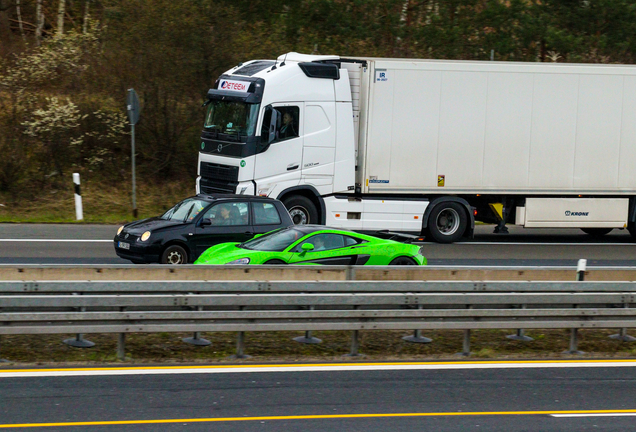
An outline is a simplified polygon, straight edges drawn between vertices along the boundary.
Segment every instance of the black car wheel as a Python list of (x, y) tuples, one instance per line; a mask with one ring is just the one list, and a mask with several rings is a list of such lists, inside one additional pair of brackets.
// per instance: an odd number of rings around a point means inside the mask
[(402, 257), (398, 257), (392, 260), (389, 265), (418, 265), (416, 261), (409, 257), (404, 256)]
[(283, 261), (278, 259), (273, 259), (264, 263), (264, 265), (283, 265), (287, 264)]
[(171, 245), (165, 249), (161, 257), (161, 263), (164, 264), (173, 264), (171, 265), (186, 264), (188, 261), (188, 255), (186, 251), (183, 247), (176, 245)]

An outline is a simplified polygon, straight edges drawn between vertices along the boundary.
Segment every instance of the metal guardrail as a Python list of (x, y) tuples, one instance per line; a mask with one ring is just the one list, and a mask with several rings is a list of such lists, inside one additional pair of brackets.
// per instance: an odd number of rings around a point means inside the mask
[[(89, 265), (75, 266), (53, 265), (0, 265), (0, 280), (9, 281), (51, 281), (55, 280), (130, 281), (150, 280), (165, 281), (169, 280), (180, 281), (188, 280), (197, 281), (241, 281), (312, 281), (321, 280), (325, 281), (348, 280), (384, 281), (403, 280), (428, 281), (451, 280), (478, 281), (573, 281), (576, 274), (573, 267), (459, 267), (411, 266), (397, 267), (375, 266), (212, 266), (190, 265), (178, 266), (156, 265), (107, 265), (101, 266)], [(589, 281), (636, 281), (636, 268), (619, 268), (595, 267), (585, 271), (585, 279)]]
[(470, 329), (573, 328), (569, 352), (577, 352), (576, 328), (621, 328), (622, 340), (629, 340), (623, 329), (636, 327), (636, 282), (536, 282), (404, 281), (384, 282), (361, 281), (273, 282), (242, 281), (220, 282), (194, 281), (143, 281), (97, 282), (81, 281), (31, 282), (0, 282), (0, 335), (19, 334), (53, 334), (78, 333), (77, 346), (82, 346), (82, 333), (119, 333), (118, 357), (123, 358), (125, 334), (141, 332), (196, 332), (190, 342), (203, 346), (205, 340), (199, 338), (200, 332), (238, 332), (237, 357), (244, 356), (244, 331), (308, 331), (304, 342), (316, 341), (308, 330), (353, 330), (351, 356), (358, 352), (358, 331), (365, 330), (418, 329), (410, 342), (428, 342), (418, 332), (429, 329), (464, 329), (464, 354), (470, 354)]

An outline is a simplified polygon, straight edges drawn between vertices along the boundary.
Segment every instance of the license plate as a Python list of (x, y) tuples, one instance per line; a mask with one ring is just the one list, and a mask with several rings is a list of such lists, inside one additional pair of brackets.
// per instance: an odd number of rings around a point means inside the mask
[(118, 242), (118, 246), (119, 248), (129, 250), (130, 248), (130, 244), (128, 243), (122, 242)]

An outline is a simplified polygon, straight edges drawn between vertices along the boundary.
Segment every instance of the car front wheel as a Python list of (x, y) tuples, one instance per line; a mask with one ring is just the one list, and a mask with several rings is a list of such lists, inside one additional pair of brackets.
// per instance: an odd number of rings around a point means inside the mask
[(173, 245), (166, 248), (163, 253), (161, 257), (161, 263), (164, 264), (178, 265), (179, 264), (186, 264), (188, 261), (188, 255), (186, 251), (183, 247), (177, 245)]

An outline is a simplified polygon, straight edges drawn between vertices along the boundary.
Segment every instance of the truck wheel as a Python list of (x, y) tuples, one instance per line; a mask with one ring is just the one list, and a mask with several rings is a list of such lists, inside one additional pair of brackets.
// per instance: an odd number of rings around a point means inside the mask
[(183, 247), (176, 245), (172, 245), (165, 249), (161, 257), (161, 264), (170, 264), (174, 265), (183, 264), (187, 264), (188, 260), (188, 255), (186, 251)]
[(451, 243), (457, 241), (463, 236), (468, 224), (468, 218), (465, 209), (461, 204), (454, 202), (446, 202), (436, 205), (429, 216), (427, 229), (428, 233), (433, 240), (439, 243)]
[(284, 205), (288, 210), (295, 225), (315, 224), (319, 223), (318, 218), (318, 212), (313, 202), (309, 199), (303, 196), (292, 196), (283, 200)]
[(610, 228), (581, 228), (582, 231), (587, 234), (594, 237), (601, 237), (609, 233), (614, 229)]

